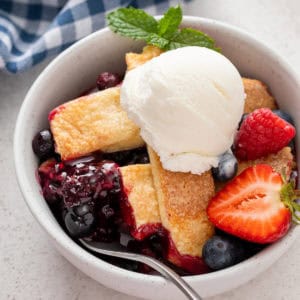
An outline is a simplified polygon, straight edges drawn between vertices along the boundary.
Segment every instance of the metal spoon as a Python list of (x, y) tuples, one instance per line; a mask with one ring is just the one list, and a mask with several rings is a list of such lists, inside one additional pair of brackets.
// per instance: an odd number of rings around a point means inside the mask
[(202, 299), (191, 286), (187, 283), (176, 273), (170, 268), (158, 260), (144, 255), (128, 252), (127, 253), (127, 249), (118, 243), (109, 243), (109, 244), (97, 242), (89, 242), (82, 239), (78, 240), (88, 249), (94, 252), (105, 255), (117, 257), (140, 262), (145, 264), (151, 267), (160, 273), (164, 277), (172, 282), (185, 294), (188, 299), (195, 300), (200, 300)]

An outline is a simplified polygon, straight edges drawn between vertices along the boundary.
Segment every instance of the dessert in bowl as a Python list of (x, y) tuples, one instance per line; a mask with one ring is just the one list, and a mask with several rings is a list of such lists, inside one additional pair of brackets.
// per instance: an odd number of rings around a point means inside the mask
[[(50, 119), (55, 120), (59, 115), (68, 109), (59, 106), (67, 101), (77, 98), (82, 92), (90, 87), (99, 73), (106, 71), (124, 73), (124, 56), (126, 52), (140, 52), (142, 47), (140, 43), (113, 35), (109, 30), (104, 30), (90, 36), (72, 47), (61, 55), (48, 67), (34, 84), (25, 101), (20, 113), (16, 130), (15, 141), (15, 153), (16, 165), (21, 188), (28, 204), (36, 217), (49, 234), (58, 248), (73, 264), (92, 277), (106, 285), (132, 295), (151, 298), (151, 290), (155, 287), (164, 287), (156, 298), (166, 299), (180, 296), (175, 289), (158, 276), (141, 274), (128, 271), (107, 263), (87, 252), (67, 236), (55, 219), (40, 192), (39, 185), (35, 177), (35, 173), (38, 163), (31, 149), (31, 141), (37, 132), (47, 127), (47, 114), (56, 107), (61, 107), (52, 113)], [(243, 76), (260, 79), (269, 86), (280, 107), (285, 111), (291, 114), (297, 125), (297, 91), (299, 87), (297, 80), (285, 63), (268, 49), (243, 32), (226, 25), (213, 21), (194, 18), (184, 18), (183, 26), (199, 28), (214, 37), (225, 56), (232, 61)], [(292, 227), (288, 234), (282, 239), (245, 261), (230, 268), (206, 274), (185, 277), (201, 295), (206, 296), (216, 294), (239, 285), (248, 280), (270, 265), (282, 254), (295, 239), (298, 229)], [(147, 180), (150, 195), (153, 187), (148, 164), (137, 165), (120, 167), (124, 185), (136, 184), (140, 182), (138, 175)], [(156, 154), (150, 149), (150, 158), (161, 176), (165, 176)], [(140, 149), (134, 155), (137, 162), (148, 162), (144, 150)], [(110, 173), (114, 168), (114, 164), (99, 165), (102, 173)], [(130, 139), (133, 148), (141, 146), (141, 138)], [(112, 180), (106, 184), (112, 185), (117, 189), (119, 185)], [(290, 157), (288, 153), (275, 158), (277, 162), (282, 157)], [(139, 238), (140, 231), (135, 232), (132, 226), (132, 234)], [(260, 86), (259, 82), (251, 81), (247, 84), (251, 84)], [(69, 166), (62, 166), (73, 172), (71, 163)], [(139, 284), (143, 284), (143, 291), (136, 288)], [(127, 149), (121, 149), (119, 144), (113, 151)], [(129, 132), (134, 132), (130, 130), (122, 134), (121, 139)], [(265, 56), (264, 64), (258, 59)], [(132, 168), (136, 168), (135, 172), (130, 172)], [(160, 223), (158, 217), (154, 223)], [(117, 88), (112, 88), (116, 94)], [(44, 170), (50, 166), (46, 164)], [(205, 192), (209, 192), (209, 185)], [(188, 179), (187, 184), (193, 181)], [(71, 154), (68, 158), (74, 158)]]

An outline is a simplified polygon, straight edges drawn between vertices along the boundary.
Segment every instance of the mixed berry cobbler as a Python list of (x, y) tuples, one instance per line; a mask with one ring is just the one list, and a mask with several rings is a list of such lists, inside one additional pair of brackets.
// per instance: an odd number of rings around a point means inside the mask
[[(200, 175), (180, 172), (172, 172), (164, 169), (156, 152), (141, 139), (139, 128), (130, 120), (120, 104), (120, 87), (122, 75), (106, 72), (100, 74), (97, 80), (98, 91), (63, 104), (49, 113), (50, 129), (41, 130), (33, 139), (33, 150), (40, 160), (38, 173), (43, 195), (57, 220), (71, 238), (105, 242), (119, 242), (130, 250), (157, 258), (172, 266), (179, 274), (200, 274), (234, 265), (259, 251), (267, 244), (275, 241), (283, 236), (291, 226), (292, 216), (289, 207), (293, 189), (292, 183), (297, 175), (295, 162), (293, 141), (295, 131), (291, 117), (278, 109), (275, 100), (261, 81), (243, 78), (246, 97), (244, 111), (232, 150), (223, 154), (218, 166)], [(125, 56), (128, 69), (132, 69), (161, 54), (161, 50), (153, 46), (146, 46), (141, 54), (130, 53)], [(104, 257), (100, 258), (134, 271), (149, 272), (149, 268), (138, 263)]]

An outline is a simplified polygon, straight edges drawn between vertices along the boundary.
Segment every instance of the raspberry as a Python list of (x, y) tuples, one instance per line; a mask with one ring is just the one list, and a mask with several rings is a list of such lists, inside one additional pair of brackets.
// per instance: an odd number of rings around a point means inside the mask
[(276, 153), (288, 144), (294, 137), (296, 132), (294, 127), (292, 125), (276, 115), (270, 109), (262, 108), (254, 111), (245, 119), (236, 135), (234, 148), (235, 150), (235, 155), (242, 160), (253, 160), (272, 153)]

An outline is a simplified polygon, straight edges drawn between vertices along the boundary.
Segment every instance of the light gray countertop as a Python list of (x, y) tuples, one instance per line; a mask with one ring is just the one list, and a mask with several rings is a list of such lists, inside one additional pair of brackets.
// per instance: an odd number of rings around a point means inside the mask
[[(123, 300), (136, 299), (111, 290), (99, 284), (86, 276), (74, 267), (61, 256), (52, 245), (27, 208), (17, 185), (12, 154), (14, 124), (22, 101), (31, 84), (47, 64), (46, 62), (25, 73), (17, 75), (9, 75), (0, 73), (0, 126), (1, 130), (0, 139), (0, 299), (54, 299), (59, 300), (82, 299), (118, 299)], [(211, 18), (223, 21), (247, 30), (286, 58), (300, 76), (300, 0), (294, 0), (206, 0), (197, 0), (184, 6), (185, 14)], [(268, 270), (247, 284), (229, 292), (209, 299), (216, 300), (285, 299), (289, 300), (300, 299), (300, 240), (298, 240), (290, 250)]]

